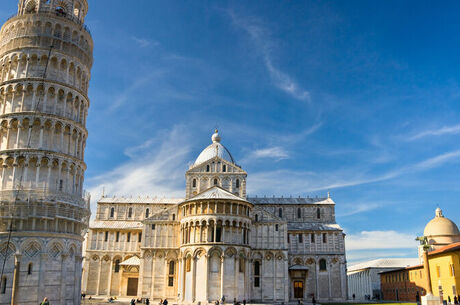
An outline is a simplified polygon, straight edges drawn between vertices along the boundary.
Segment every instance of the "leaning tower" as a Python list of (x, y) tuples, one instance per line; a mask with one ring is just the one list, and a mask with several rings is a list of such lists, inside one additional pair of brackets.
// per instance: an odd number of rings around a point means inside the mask
[(93, 44), (90, 32), (84, 24), (84, 19), (88, 9), (87, 0), (19, 0), (18, 13), (6, 21), (0, 31), (0, 184), (0, 304), (37, 304), (46, 296), (52, 304), (80, 304), (81, 258), (83, 235), (87, 228), (89, 216), (89, 198), (82, 189), (85, 169), (84, 154), (87, 132), (85, 127), (89, 103), (87, 94), (91, 68)]

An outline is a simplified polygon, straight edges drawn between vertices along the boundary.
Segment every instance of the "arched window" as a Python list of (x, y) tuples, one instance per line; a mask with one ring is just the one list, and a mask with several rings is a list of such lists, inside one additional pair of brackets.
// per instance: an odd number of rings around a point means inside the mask
[(218, 185), (218, 179), (215, 178), (214, 181), (214, 185)]
[(142, 240), (142, 234), (140, 231), (138, 234), (138, 242), (141, 242)]
[(279, 226), (277, 223), (275, 226), (275, 231), (278, 231), (279, 230)]
[(109, 232), (107, 231), (105, 231), (104, 241), (107, 242), (108, 240), (108, 236)]
[(145, 212), (145, 218), (148, 218), (149, 216), (149, 209), (147, 208)]
[(244, 266), (245, 262), (243, 257), (240, 257), (239, 260), (239, 271), (240, 273), (244, 273)]
[(128, 218), (131, 218), (132, 216), (132, 207), (129, 207), (128, 212)]
[(118, 273), (120, 268), (120, 261), (118, 258), (115, 262), (114, 271), (116, 273)]
[(113, 218), (114, 216), (114, 207), (112, 207), (110, 211), (110, 218)]
[(240, 183), (239, 179), (236, 179), (236, 188), (239, 188), (240, 187)]
[(317, 219), (320, 219), (321, 215), (320, 207), (319, 209), (318, 207), (316, 212), (317, 214)]
[(208, 164), (206, 167), (206, 172), (209, 172), (210, 171), (210, 167)]
[(327, 266), (326, 261), (325, 259), (320, 259), (319, 264), (319, 270), (321, 271), (325, 271), (327, 270)]
[(258, 219), (258, 214), (255, 214), (255, 220), (257, 223)]
[(174, 285), (174, 281), (175, 267), (175, 263), (174, 261), (170, 261), (169, 266), (168, 284), (169, 287), (173, 287)]
[(225, 172), (226, 172), (226, 165), (224, 163), (222, 171)]
[(191, 256), (188, 256), (186, 259), (186, 272), (190, 272), (191, 270)]
[(130, 242), (131, 237), (131, 233), (129, 231), (127, 234), (127, 242)]
[(278, 215), (281, 219), (283, 216), (283, 212), (282, 208), (279, 208), (278, 213)]
[(5, 277), (7, 276), (3, 277), (1, 284), (1, 294), (5, 294), (6, 292), (7, 278)]
[(315, 234), (313, 233), (311, 233), (311, 243), (315, 243)]
[(196, 185), (196, 179), (193, 179), (192, 182), (192, 187), (194, 187), (195, 189)]
[(304, 242), (303, 241), (303, 234), (299, 234), (298, 237), (299, 244), (300, 243)]
[(27, 274), (30, 275), (32, 274), (33, 266), (33, 264), (31, 263), (28, 264)]
[(327, 243), (327, 234), (325, 233), (323, 233), (323, 243)]
[(63, 6), (59, 6), (57, 7), (56, 8), (56, 14), (60, 16), (66, 16), (67, 13), (66, 12), (64, 7)]
[(297, 211), (297, 218), (301, 218), (301, 208), (298, 208)]
[(259, 261), (255, 261), (254, 264), (254, 287), (260, 287), (260, 263)]

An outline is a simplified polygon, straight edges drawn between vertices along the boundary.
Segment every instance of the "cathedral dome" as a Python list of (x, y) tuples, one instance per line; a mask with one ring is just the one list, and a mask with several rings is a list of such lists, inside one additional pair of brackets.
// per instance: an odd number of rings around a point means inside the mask
[(428, 239), (432, 241), (429, 243), (439, 243), (446, 244), (455, 242), (460, 240), (460, 232), (456, 224), (448, 218), (444, 217), (440, 208), (436, 208), (435, 217), (430, 221), (429, 221), (424, 230), (424, 236), (428, 237)]
[(215, 130), (215, 132), (212, 136), (212, 144), (211, 144), (202, 151), (196, 160), (195, 159), (194, 165), (198, 165), (211, 159), (217, 156), (218, 157), (232, 163), (235, 163), (233, 158), (229, 151), (220, 142), (221, 139), (218, 133), (218, 130)]

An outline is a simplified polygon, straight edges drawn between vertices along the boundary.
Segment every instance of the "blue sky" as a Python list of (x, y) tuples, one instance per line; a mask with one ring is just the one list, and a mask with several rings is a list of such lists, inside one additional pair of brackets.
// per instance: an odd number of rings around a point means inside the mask
[[(460, 221), (459, 197), (460, 125), (460, 68), (459, 3), (452, 1), (437, 3), (426, 1), (334, 1), (124, 1), (92, 0), (86, 22), (91, 29), (95, 45), (90, 93), (91, 105), (87, 126), (90, 135), (86, 151), (86, 188), (92, 192), (93, 200), (100, 197), (103, 185), (109, 194), (130, 195), (184, 196), (184, 171), (209, 142), (213, 129), (218, 125), (224, 144), (248, 173), (248, 191), (249, 195), (324, 196), (329, 190), (336, 203), (337, 220), (347, 233), (348, 258), (350, 262), (385, 256), (416, 256), (415, 236), (421, 235), (425, 224), (432, 218), (438, 204), (453, 221)], [(4, 20), (17, 9), (16, 0), (3, 1), (0, 16)]]

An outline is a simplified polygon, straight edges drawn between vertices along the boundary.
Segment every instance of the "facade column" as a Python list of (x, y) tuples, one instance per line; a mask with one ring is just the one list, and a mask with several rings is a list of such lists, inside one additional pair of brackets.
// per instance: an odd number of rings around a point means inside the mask
[(329, 265), (328, 272), (328, 292), (329, 298), (330, 300), (332, 296), (331, 285), (331, 275), (332, 263), (331, 265), (328, 261)]
[(192, 289), (191, 293), (192, 295), (192, 302), (195, 302), (196, 290), (196, 257), (192, 257), (192, 263), (191, 261), (192, 267), (191, 265), (192, 279), (191, 287)]
[(37, 292), (38, 297), (37, 302), (41, 302), (44, 298), (45, 296), (45, 276), (46, 264), (48, 257), (49, 256), (45, 253), (41, 253), (40, 256), (39, 276), (38, 282), (39, 284), (38, 294)]
[(40, 127), (39, 142), (39, 148), (42, 148), (43, 146), (43, 137), (44, 125), (41, 125)]
[(26, 90), (24, 87), (22, 91), (21, 103), (20, 112), (23, 112), (24, 110), (24, 106), (25, 94)]
[[(119, 282), (119, 296), (123, 296), (123, 291), (122, 287), (123, 279), (123, 266), (120, 266), (119, 273), (120, 273), (119, 277), (120, 275)], [(152, 292), (153, 290), (153, 284), (152, 286)]]
[(209, 299), (209, 275), (210, 267), (209, 269), (210, 258), (208, 254), (205, 254), (205, 262), (206, 268), (205, 273), (206, 271), (205, 284), (205, 300), (208, 301)]
[(109, 271), (108, 278), (107, 295), (108, 296), (112, 295), (111, 294), (112, 275), (113, 267), (113, 257), (111, 257), (110, 260)]
[(36, 169), (37, 167), (36, 172), (35, 183), (35, 187), (37, 187), (38, 189), (39, 181), (40, 170), (41, 164), (41, 159), (39, 159), (38, 161), (37, 159)]
[(15, 148), (19, 148), (20, 135), (22, 128), (22, 124), (18, 123), (17, 130), (17, 135), (16, 139)]
[(65, 262), (67, 255), (63, 255), (65, 254), (61, 255), (61, 269), (60, 294), (60, 304), (65, 304), (66, 288), (66, 282), (65, 277), (66, 279), (66, 273)]
[[(75, 279), (74, 284), (74, 299), (77, 300), (81, 298), (81, 290), (82, 292), (81, 285), (81, 277), (76, 275), (79, 275), (82, 267), (82, 257), (77, 255), (73, 258), (75, 259), (74, 276)], [(76, 305), (79, 303), (75, 304)]]
[(19, 281), (20, 271), (20, 267), (21, 255), (19, 254), (15, 254), (14, 257), (14, 268), (12, 284), (11, 303), (11, 305), (17, 305), (16, 300), (17, 290), (17, 286)]
[(155, 289), (155, 276), (156, 274), (155, 269), (156, 265), (157, 255), (156, 253), (152, 253), (152, 267), (151, 278), (152, 276), (151, 290), (150, 295), (153, 302), (154, 297), (155, 297), (154, 293)]
[(100, 256), (99, 267), (97, 281), (97, 286), (96, 295), (100, 295), (100, 282), (102, 270), (102, 262), (103, 258), (101, 257)]

